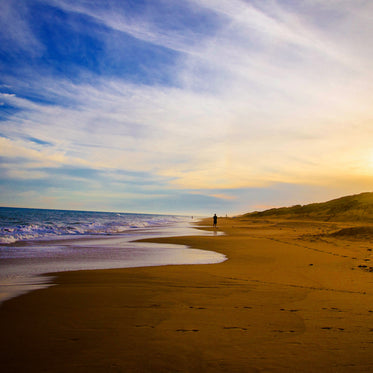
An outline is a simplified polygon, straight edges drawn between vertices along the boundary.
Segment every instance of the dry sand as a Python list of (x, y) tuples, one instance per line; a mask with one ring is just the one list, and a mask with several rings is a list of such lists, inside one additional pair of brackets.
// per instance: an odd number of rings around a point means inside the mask
[(209, 249), (226, 254), (230, 258), (221, 264), (155, 267), (58, 273), (55, 286), (30, 293), (8, 301), (0, 308), (1, 372), (356, 372), (373, 372), (373, 276), (369, 267), (373, 245), (370, 237), (330, 236), (325, 234), (354, 224), (330, 223), (220, 219), (217, 226), (228, 235), (207, 237), (178, 237), (155, 240), (159, 242), (180, 243), (196, 248)]

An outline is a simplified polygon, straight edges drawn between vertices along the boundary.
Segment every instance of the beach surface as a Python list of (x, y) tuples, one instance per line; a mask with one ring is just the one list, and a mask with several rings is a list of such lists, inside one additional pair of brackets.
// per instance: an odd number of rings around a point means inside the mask
[[(0, 308), (0, 351), (2, 372), (373, 372), (373, 275), (371, 266), (373, 243), (370, 231), (356, 229), (357, 223), (342, 223), (264, 219), (232, 219), (218, 219), (218, 230), (227, 233), (223, 235), (177, 237), (152, 239), (152, 242), (188, 245), (192, 248), (216, 251), (227, 256), (228, 260), (217, 264), (183, 265), (68, 272), (55, 274), (54, 286), (38, 290), (4, 302)], [(213, 229), (203, 225), (212, 224), (209, 220), (201, 223), (201, 229)]]

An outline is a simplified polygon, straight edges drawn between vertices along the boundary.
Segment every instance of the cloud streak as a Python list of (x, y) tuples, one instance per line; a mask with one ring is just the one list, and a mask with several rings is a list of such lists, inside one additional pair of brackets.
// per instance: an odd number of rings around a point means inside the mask
[[(55, 0), (37, 2), (44, 12), (69, 18), (81, 46), (93, 39), (98, 40), (103, 52), (86, 57), (109, 60), (120, 52), (121, 69), (109, 71), (89, 69), (89, 64), (77, 65), (78, 74), (52, 72), (63, 68), (57, 64), (52, 71), (45, 65), (40, 71), (35, 65), (18, 67), (19, 77), (5, 74), (0, 102), (6, 118), (0, 123), (1, 156), (9, 160), (21, 157), (25, 161), (15, 169), (8, 163), (4, 166), (9, 179), (45, 179), (47, 175), (57, 175), (52, 170), (81, 167), (99, 172), (113, 196), (118, 196), (118, 182), (124, 189), (119, 195), (128, 202), (130, 198), (124, 190), (131, 190), (131, 171), (139, 174), (135, 182), (143, 198), (147, 195), (155, 198), (149, 187), (153, 182), (158, 195), (203, 195), (209, 207), (213, 201), (237, 206), (236, 190), (267, 190), (276, 185), (293, 185), (305, 188), (303, 199), (311, 198), (305, 184), (328, 192), (333, 185), (339, 190), (342, 179), (347, 193), (366, 187), (373, 176), (371, 110), (373, 86), (370, 68), (372, 28), (369, 15), (373, 14), (372, 6), (362, 1), (327, 2), (307, 1), (301, 2), (219, 0), (186, 0), (177, 5), (170, 1), (149, 2), (134, 10), (126, 2), (88, 3), (82, 1)], [(22, 26), (14, 39), (19, 49), (28, 50), (33, 46), (41, 55), (49, 48), (34, 26), (25, 2), (19, 14), (8, 4), (8, 22), (16, 18)], [(154, 61), (140, 58), (134, 64), (133, 53), (136, 44), (141, 45), (141, 57), (147, 48), (152, 48)], [(155, 62), (160, 67), (157, 80), (138, 81), (139, 66), (152, 77)], [(87, 21), (90, 25), (91, 39), (86, 39)], [(131, 62), (125, 58), (127, 46), (131, 54)], [(65, 173), (58, 178), (73, 178)], [(103, 186), (96, 184), (94, 194)], [(125, 49), (116, 50), (116, 43)]]

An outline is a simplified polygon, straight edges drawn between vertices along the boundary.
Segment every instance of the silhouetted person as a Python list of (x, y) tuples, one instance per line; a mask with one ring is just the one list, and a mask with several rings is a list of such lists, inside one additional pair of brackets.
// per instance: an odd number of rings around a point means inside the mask
[(216, 229), (217, 223), (217, 216), (218, 215), (214, 214), (213, 219), (213, 225)]

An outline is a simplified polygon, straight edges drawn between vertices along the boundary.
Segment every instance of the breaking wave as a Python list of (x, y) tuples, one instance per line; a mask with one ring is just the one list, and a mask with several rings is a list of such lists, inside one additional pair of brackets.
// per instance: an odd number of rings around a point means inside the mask
[(7, 244), (13, 243), (19, 241), (25, 241), (47, 239), (55, 239), (62, 236), (105, 235), (119, 234), (127, 232), (131, 230), (155, 227), (183, 221), (185, 217), (166, 215), (95, 212), (53, 210), (8, 208), (0, 207), (0, 243)]

